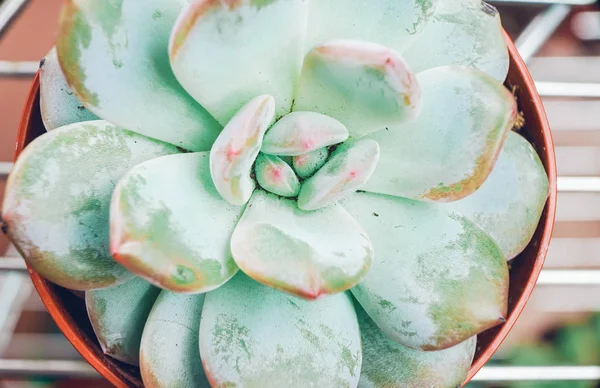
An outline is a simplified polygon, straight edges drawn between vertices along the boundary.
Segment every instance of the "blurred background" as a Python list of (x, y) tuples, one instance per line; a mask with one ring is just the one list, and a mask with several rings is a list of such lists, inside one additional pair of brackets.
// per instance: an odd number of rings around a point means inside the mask
[[(535, 0), (529, 1), (503, 0), (490, 2), (500, 10), (504, 25), (527, 62), (546, 107), (556, 144), (559, 177), (559, 201), (556, 228), (544, 270), (527, 308), (496, 356), (476, 377), (469, 387), (600, 387), (600, 7), (593, 0)], [(92, 368), (86, 364), (54, 325), (34, 290), (21, 259), (0, 233), (0, 388), (35, 387), (109, 387)], [(12, 160), (20, 114), (39, 61), (52, 45), (62, 0), (0, 0), (0, 202)]]

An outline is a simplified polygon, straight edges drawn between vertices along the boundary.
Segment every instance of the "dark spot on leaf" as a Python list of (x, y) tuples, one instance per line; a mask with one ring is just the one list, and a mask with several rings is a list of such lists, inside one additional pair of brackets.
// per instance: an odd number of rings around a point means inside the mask
[(40, 62), (39, 65), (40, 70), (44, 65), (46, 60), (44, 57)]
[(8, 234), (8, 227), (7, 223), (3, 220), (1, 213), (0, 214), (0, 228), (3, 234)]
[(379, 214), (374, 212), (371, 214), (376, 217), (379, 217)]
[(85, 108), (85, 107), (81, 105), (82, 106), (77, 106), (77, 109), (80, 110), (84, 110)]
[(481, 2), (483, 12), (484, 12), (489, 15), (495, 17), (498, 12), (496, 8), (493, 6), (484, 1)]

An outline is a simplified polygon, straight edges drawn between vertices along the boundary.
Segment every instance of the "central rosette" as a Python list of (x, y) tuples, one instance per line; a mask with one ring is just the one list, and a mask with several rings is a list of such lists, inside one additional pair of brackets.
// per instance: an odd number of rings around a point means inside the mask
[(275, 113), (275, 102), (273, 97), (265, 95), (254, 98), (237, 113), (226, 126), (211, 149), (210, 162), (211, 175), (218, 192), (225, 200), (234, 205), (245, 205), (250, 199), (257, 185), (266, 191), (281, 197), (298, 198), (297, 205), (300, 210), (312, 211), (335, 203), (367, 182), (374, 171), (379, 158), (379, 144), (370, 138), (356, 141), (349, 140), (349, 131), (343, 123), (326, 115), (313, 112), (294, 112), (284, 116), (273, 124)]

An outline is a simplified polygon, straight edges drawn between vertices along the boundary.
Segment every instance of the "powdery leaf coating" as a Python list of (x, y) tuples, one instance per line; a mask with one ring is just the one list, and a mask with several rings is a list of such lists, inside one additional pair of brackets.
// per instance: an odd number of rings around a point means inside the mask
[(236, 263), (247, 275), (264, 284), (309, 299), (315, 299), (325, 294), (335, 294), (351, 288), (361, 280), (369, 269), (373, 260), (373, 251), (369, 238), (356, 221), (339, 204), (312, 212), (306, 212), (298, 209), (295, 201), (281, 198), (258, 189), (254, 194), (233, 234), (231, 242), (231, 250)]
[(256, 161), (255, 170), (256, 178), (259, 185), (264, 189), (274, 194), (285, 197), (293, 197), (297, 196), (300, 190), (300, 183), (292, 168), (284, 161), (280, 158), (276, 156), (267, 155), (260, 153)]
[(298, 207), (305, 211), (315, 210), (335, 203), (355, 192), (369, 180), (375, 170), (379, 157), (379, 145), (371, 139), (362, 139), (355, 142), (350, 142), (339, 147), (323, 167), (312, 177), (305, 181), (302, 185), (298, 199)]
[(109, 209), (111, 196), (116, 183), (127, 170), (140, 163), (164, 155), (179, 153), (176, 147), (119, 128), (104, 121), (91, 121), (69, 125), (56, 129), (37, 138), (21, 153), (8, 180), (2, 210), (10, 238), (30, 265), (45, 278), (64, 287), (77, 290), (91, 290), (115, 285), (131, 278), (131, 274), (112, 259), (109, 249)]
[(252, 167), (259, 153), (264, 135), (274, 118), (275, 104), (273, 97), (265, 95), (254, 98), (235, 115), (225, 127), (211, 148), (210, 157), (210, 171), (216, 189), (225, 200), (231, 204), (241, 206), (248, 202), (257, 183), (251, 178)]
[(204, 303), (205, 294), (189, 295), (182, 295), (162, 290), (150, 313), (143, 332), (140, 351), (140, 371), (145, 388), (176, 388), (209, 387), (201, 362), (199, 350), (199, 331), (201, 314)]
[(336, 40), (318, 45), (307, 54), (304, 62), (294, 106), (294, 111), (312, 111), (322, 113), (338, 120), (347, 126), (351, 137), (358, 138), (386, 127), (394, 126), (413, 119), (418, 115), (420, 108), (420, 88), (415, 76), (406, 63), (398, 53), (386, 47), (364, 41)]
[(508, 73), (509, 63), (509, 56), (499, 13), (494, 7), (480, 0), (442, 0), (438, 5), (431, 19), (418, 38), (403, 55), (414, 71), (419, 72), (436, 67), (448, 65), (461, 65), (475, 67), (488, 74), (500, 82), (504, 82)]
[(192, 151), (208, 151), (222, 127), (178, 83), (171, 69), (168, 54), (168, 45), (170, 33), (177, 17), (188, 0), (145, 0), (142, 7), (138, 0), (66, 0), (62, 11), (56, 45), (61, 66), (69, 85), (86, 108), (102, 118), (144, 135), (165, 141)]
[(85, 297), (87, 312), (94, 331), (104, 353), (120, 361), (133, 365), (139, 365), (140, 344), (145, 323), (160, 290), (142, 279), (134, 278), (120, 285), (100, 290), (86, 292)]
[(213, 114), (224, 126), (238, 110), (257, 95), (268, 94), (274, 96), (277, 103), (276, 116), (281, 117), (291, 110), (293, 95), (302, 64), (307, 9), (310, 2), (303, 0), (204, 0), (192, 2), (181, 15), (172, 33), (170, 45), (170, 56), (172, 68), (179, 81), (190, 94)]
[(377, 259), (363, 281), (352, 290), (353, 294), (381, 329), (394, 340), (408, 347), (425, 350), (441, 350), (455, 345), (504, 321), (507, 311), (508, 285), (509, 280), (507, 263), (502, 253), (490, 237), (467, 219), (446, 213), (442, 206), (370, 193), (356, 193), (342, 204), (367, 231), (372, 240)]
[(232, 257), (229, 246), (230, 236), (244, 208), (228, 204), (222, 199), (213, 185), (209, 170), (209, 153), (181, 154), (155, 159), (134, 167), (120, 180), (115, 190), (111, 206), (110, 229), (111, 252), (116, 260), (132, 272), (158, 286), (175, 292), (188, 293), (207, 292), (218, 287), (232, 277), (238, 270)]
[(403, 51), (415, 40), (431, 18), (435, 9), (436, 3), (441, 3), (447, 0), (404, 0), (400, 1), (380, 0), (310, 0), (310, 9), (307, 32), (307, 50), (330, 39), (349, 39), (369, 41), (389, 47), (399, 52)]
[(361, 333), (363, 356), (363, 362), (359, 384), (360, 388), (378, 388), (401, 387), (411, 388), (434, 387), (458, 387), (462, 385), (467, 375), (473, 360), (476, 348), (477, 338), (474, 336), (459, 344), (444, 350), (427, 352), (406, 347), (392, 340), (384, 334), (363, 309), (355, 303)]
[(321, 148), (326, 147), (343, 142), (348, 138), (349, 134), (348, 129), (339, 121), (325, 115), (314, 112), (293, 112), (281, 118), (266, 134), (261, 149), (262, 152), (267, 154), (285, 156), (296, 156), (306, 154)]
[(55, 47), (53, 47), (40, 64), (40, 102), (41, 116), (45, 127), (48, 131), (73, 123), (98, 120), (98, 117), (86, 109), (84, 105), (80, 102), (69, 87), (60, 67)]
[(206, 295), (200, 328), (200, 351), (205, 371), (211, 386), (257, 388), (356, 387), (359, 380), (362, 356), (358, 323), (351, 299), (345, 292), (317, 301), (305, 301), (264, 286), (243, 275), (239, 274), (224, 286)]
[(517, 115), (517, 105), (514, 97), (502, 84), (477, 69), (453, 66), (430, 69), (417, 76), (423, 95), (423, 111), (417, 119), (404, 125), (400, 130), (383, 130), (368, 137), (380, 143), (381, 157), (375, 173), (363, 189), (367, 191), (429, 201), (450, 202), (466, 197), (482, 185), (488, 176), (501, 149), (507, 134), (513, 126)]
[(317, 172), (326, 162), (329, 156), (329, 150), (326, 148), (321, 148), (306, 154), (295, 156), (292, 161), (293, 167), (298, 176), (302, 178), (307, 178), (311, 176)]
[(471, 220), (490, 235), (496, 242), (508, 260), (512, 259), (522, 252), (531, 240), (537, 227), (549, 193), (549, 182), (544, 168), (537, 153), (528, 141), (517, 133), (509, 133), (492, 173), (479, 189), (469, 196), (461, 200), (444, 205), (446, 209), (466, 217)]

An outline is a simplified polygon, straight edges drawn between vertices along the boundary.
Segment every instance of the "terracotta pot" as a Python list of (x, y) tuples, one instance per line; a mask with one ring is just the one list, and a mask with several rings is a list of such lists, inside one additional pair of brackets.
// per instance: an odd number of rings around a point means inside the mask
[[(534, 237), (523, 253), (512, 262), (510, 276), (509, 311), (507, 322), (502, 325), (487, 331), (479, 336), (476, 357), (467, 377), (467, 383), (491, 357), (498, 348), (517, 320), (528, 300), (535, 285), (545, 259), (553, 230), (557, 196), (556, 183), (557, 178), (553, 140), (542, 103), (527, 68), (508, 36), (506, 36), (509, 46), (511, 61), (507, 84), (509, 88), (515, 87), (520, 109), (523, 113), (527, 123), (521, 132), (535, 147), (544, 165), (550, 179), (550, 195)], [(47, 281), (34, 271), (29, 269), (31, 277), (36, 288), (49, 312), (67, 338), (92, 366), (113, 384), (119, 387), (143, 387), (138, 369), (119, 362), (103, 354), (91, 328), (82, 299), (70, 292)], [(40, 114), (39, 103), (39, 73), (35, 78), (24, 109), (19, 129), (16, 152), (16, 157), (30, 141), (45, 132)]]

